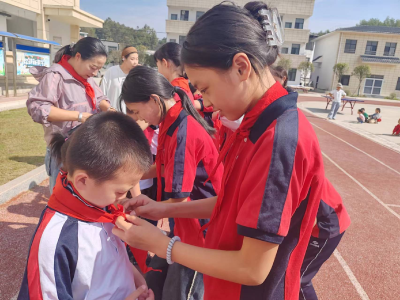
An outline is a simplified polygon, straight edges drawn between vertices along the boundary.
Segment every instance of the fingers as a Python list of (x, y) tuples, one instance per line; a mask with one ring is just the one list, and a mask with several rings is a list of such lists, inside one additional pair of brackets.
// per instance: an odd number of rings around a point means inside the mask
[(154, 292), (150, 289), (148, 291), (148, 298), (147, 296), (146, 300), (154, 300), (155, 298)]
[(119, 216), (116, 221), (115, 224), (118, 228), (124, 231), (126, 231), (130, 229), (132, 225), (132, 224), (129, 223), (125, 221), (125, 219), (121, 216)]
[(145, 222), (147, 222), (135, 216), (130, 215), (126, 215), (126, 219), (130, 222), (135, 225), (142, 225), (144, 221)]
[(126, 298), (124, 299), (127, 300), (135, 300), (142, 294), (147, 291), (147, 287), (144, 285), (141, 286), (135, 291)]

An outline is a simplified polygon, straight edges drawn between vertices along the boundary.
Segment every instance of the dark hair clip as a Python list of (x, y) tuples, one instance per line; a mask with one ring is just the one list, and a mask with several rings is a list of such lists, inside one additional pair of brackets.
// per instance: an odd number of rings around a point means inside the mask
[(282, 46), (284, 42), (284, 28), (283, 30), (281, 19), (277, 9), (260, 9), (258, 12), (260, 23), (264, 31), (267, 32), (267, 41), (269, 46)]

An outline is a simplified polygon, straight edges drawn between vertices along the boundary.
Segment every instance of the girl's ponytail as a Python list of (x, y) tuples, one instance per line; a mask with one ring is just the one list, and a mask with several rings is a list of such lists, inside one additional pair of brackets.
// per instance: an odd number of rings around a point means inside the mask
[(62, 59), (63, 55), (68, 55), (72, 56), (72, 52), (71, 45), (67, 45), (58, 50), (56, 54), (55, 53), (54, 63), (58, 63)]
[(215, 134), (215, 129), (210, 126), (205, 120), (206, 119), (202, 118), (196, 109), (187, 95), (186, 92), (178, 87), (174, 87), (175, 94), (176, 93), (177, 93), (182, 102), (182, 106), (197, 122), (201, 124), (206, 131), (211, 135)]
[(57, 160), (57, 164), (60, 165), (64, 165), (63, 170), (66, 171), (65, 166), (65, 159), (68, 146), (69, 142), (68, 138), (67, 141), (63, 135), (59, 133), (54, 133), (49, 146), (51, 150), (51, 156)]

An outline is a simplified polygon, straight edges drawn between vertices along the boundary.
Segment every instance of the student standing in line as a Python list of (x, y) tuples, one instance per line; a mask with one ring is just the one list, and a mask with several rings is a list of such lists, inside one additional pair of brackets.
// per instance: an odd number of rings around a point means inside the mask
[[(161, 201), (161, 179), (165, 179), (165, 205), (186, 202), (197, 202), (197, 200), (215, 196), (219, 193), (222, 177), (223, 169), (222, 165), (217, 168), (218, 152), (210, 135), (213, 131), (195, 109), (186, 92), (181, 88), (172, 86), (165, 77), (156, 71), (148, 67), (138, 66), (130, 72), (123, 85), (121, 97), (125, 102), (128, 115), (132, 115), (140, 121), (144, 121), (151, 125), (161, 124), (158, 139), (158, 145), (156, 163), (142, 179), (158, 177), (157, 201)], [(148, 279), (149, 286), (153, 289), (157, 299), (172, 299), (177, 300), (202, 299), (204, 290), (202, 275), (180, 264), (176, 264), (164, 270), (165, 284), (159, 281), (154, 284)], [(171, 233), (180, 236), (186, 243), (200, 247), (204, 247), (205, 233), (201, 228), (208, 222), (207, 218), (177, 218)], [(154, 257), (149, 265), (154, 269), (159, 269), (160, 257)], [(141, 195), (150, 201), (156, 202), (143, 195)], [(175, 97), (179, 97), (180, 101), (175, 101)], [(215, 168), (215, 172), (211, 173)]]
[(122, 54), (122, 64), (111, 67), (107, 70), (101, 82), (100, 86), (103, 92), (110, 100), (111, 106), (115, 107), (119, 111), (126, 113), (125, 105), (119, 101), (123, 82), (131, 69), (132, 69), (138, 65), (138, 53), (136, 47), (128, 46), (123, 49)]
[(249, 2), (244, 8), (224, 3), (209, 9), (191, 28), (183, 45), (182, 58), (187, 74), (194, 86), (202, 93), (205, 106), (212, 106), (230, 120), (236, 120), (245, 115), (240, 126), (226, 143), (219, 157), (219, 162), (224, 161), (223, 183), (217, 197), (212, 197), (199, 201), (168, 204), (149, 200), (142, 196), (126, 201), (125, 206), (128, 211), (133, 209), (137, 215), (155, 220), (165, 217), (188, 218), (210, 218), (204, 248), (179, 242), (178, 234), (173, 238), (167, 237), (147, 222), (134, 216), (128, 216), (129, 223), (119, 218), (114, 232), (130, 245), (151, 251), (167, 259), (170, 264), (176, 262), (204, 274), (205, 300), (237, 300), (241, 299), (264, 300), (298, 300), (300, 287), (300, 270), (317, 214), (325, 178), (322, 155), (315, 132), (305, 116), (297, 107), (297, 93), (288, 93), (272, 76), (269, 68), (276, 60), (282, 42), (282, 29), (278, 11), (268, 8), (264, 2)]
[[(193, 104), (194, 104), (194, 97), (192, 93), (190, 88), (188, 79), (184, 75), (183, 66), (181, 62), (181, 54), (182, 46), (179, 44), (171, 42), (168, 42), (158, 49), (154, 54), (154, 58), (157, 65), (158, 71), (160, 73), (173, 85), (183, 89)], [(176, 102), (181, 100), (176, 94), (175, 98)]]
[(332, 97), (331, 111), (328, 116), (328, 119), (333, 120), (335, 120), (336, 115), (339, 108), (341, 104), (342, 98), (343, 98), (347, 95), (346, 94), (342, 89), (342, 84), (338, 82), (336, 90), (334, 90), (329, 93), (330, 97)]
[(103, 93), (92, 78), (103, 66), (106, 61), (107, 55), (105, 47), (100, 40), (91, 37), (87, 37), (80, 40), (75, 44), (65, 46), (56, 53), (54, 63), (50, 68), (36, 66), (30, 69), (31, 74), (39, 81), (39, 84), (31, 90), (28, 96), (27, 104), (28, 112), (35, 122), (43, 124), (44, 132), (44, 136), (47, 146), (45, 161), (46, 170), (50, 178), (49, 186), (51, 194), (52, 193), (60, 167), (51, 155), (50, 142), (53, 133), (60, 133), (67, 137), (73, 128), (80, 124), (85, 122), (91, 115), (102, 111), (106, 111), (112, 108), (107, 97)]

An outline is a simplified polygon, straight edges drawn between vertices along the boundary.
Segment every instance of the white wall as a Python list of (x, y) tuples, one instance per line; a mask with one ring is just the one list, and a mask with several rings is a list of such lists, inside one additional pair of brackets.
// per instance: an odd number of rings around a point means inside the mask
[(50, 33), (49, 37), (53, 42), (55, 38), (56, 37), (61, 38), (61, 42), (62, 46), (69, 45), (71, 42), (71, 36), (70, 27), (72, 27), (68, 24), (59, 22), (55, 20), (51, 19), (49, 26), (49, 29)]
[(326, 35), (326, 37), (314, 40), (315, 44), (314, 57), (315, 60), (318, 56), (323, 56), (317, 61), (322, 61), (321, 67), (316, 67), (310, 79), (315, 83), (318, 76), (319, 76), (318, 89), (330, 90), (331, 88), (333, 76), (333, 67), (336, 63), (337, 53), (340, 41), (340, 33), (336, 32)]
[(168, 33), (167, 36), (167, 42), (169, 42), (172, 40), (170, 39), (175, 39), (175, 42), (179, 43), (179, 34), (173, 33)]

